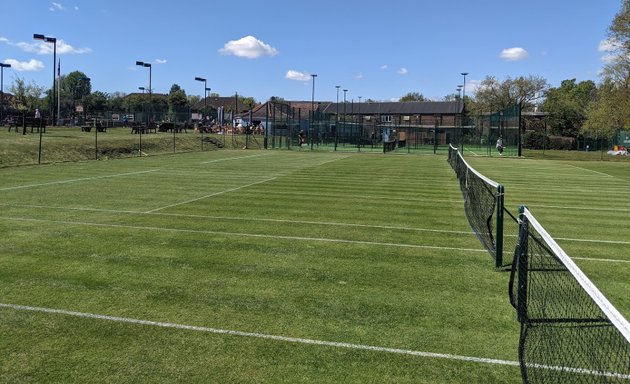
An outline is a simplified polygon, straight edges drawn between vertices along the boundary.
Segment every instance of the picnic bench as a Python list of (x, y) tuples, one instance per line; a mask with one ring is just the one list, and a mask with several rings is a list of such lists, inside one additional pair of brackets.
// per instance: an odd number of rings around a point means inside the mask
[(131, 125), (131, 133), (134, 134), (138, 134), (145, 133), (146, 128), (144, 124), (137, 122), (132, 122)]
[(9, 133), (13, 127), (18, 134), (20, 127), (22, 128), (22, 133), (26, 135), (27, 128), (31, 127), (30, 128), (30, 132), (33, 133), (35, 129), (38, 132), (46, 132), (46, 121), (41, 118), (28, 117), (22, 116), (21, 118), (17, 117), (13, 117), (7, 118), (4, 122), (8, 127), (8, 131)]
[(81, 127), (81, 131), (84, 132), (91, 132), (92, 128), (96, 128), (97, 132), (106, 132), (106, 127), (102, 125), (101, 121), (97, 119), (92, 119), (92, 121), (90, 124), (82, 125)]
[(164, 122), (160, 124), (159, 123), (158, 130), (160, 132), (171, 132), (175, 131), (175, 133), (180, 133), (183, 131), (187, 133), (187, 129), (189, 128), (188, 123), (178, 124), (179, 123), (169, 122)]
[(16, 133), (17, 131), (18, 133), (18, 128), (21, 124), (19, 122), (17, 118), (13, 117), (7, 117), (3, 122), (4, 125), (8, 126), (8, 132), (11, 132), (11, 129), (14, 128)]

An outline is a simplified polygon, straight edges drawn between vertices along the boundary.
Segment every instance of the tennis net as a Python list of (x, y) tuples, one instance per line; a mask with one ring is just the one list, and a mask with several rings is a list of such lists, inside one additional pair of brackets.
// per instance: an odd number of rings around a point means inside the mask
[(503, 266), (503, 249), (504, 189), (502, 185), (490, 179), (478, 172), (467, 163), (457, 148), (449, 145), (448, 161), (454, 171), (459, 182), (464, 201), (464, 205), (466, 216), (471, 227), (482, 244), (495, 260), (495, 265), (498, 269)]
[(519, 347), (519, 359), (524, 383), (630, 383), (630, 325), (584, 274), (539, 223), (529, 210), (523, 207), (520, 216), (519, 235), (510, 278), (510, 301), (516, 309), (521, 328)]

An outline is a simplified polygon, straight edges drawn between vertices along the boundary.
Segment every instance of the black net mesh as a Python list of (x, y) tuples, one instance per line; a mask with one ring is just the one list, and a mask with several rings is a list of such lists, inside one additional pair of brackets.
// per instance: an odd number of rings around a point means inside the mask
[(519, 354), (524, 383), (630, 383), (630, 343), (621, 331), (611, 321), (602, 308), (606, 303), (597, 303), (578, 282), (578, 280), (544, 238), (530, 223), (527, 217), (523, 216), (513, 264), (510, 286), (510, 299), (517, 312), (521, 327)]
[(460, 184), (460, 188), (463, 196), (465, 212), (470, 225), (482, 244), (495, 259), (497, 254), (495, 233), (496, 227), (495, 216), (498, 192), (497, 185), (490, 184), (482, 178), (467, 164), (459, 153), (456, 148), (449, 146), (449, 155), (448, 160), (455, 173)]

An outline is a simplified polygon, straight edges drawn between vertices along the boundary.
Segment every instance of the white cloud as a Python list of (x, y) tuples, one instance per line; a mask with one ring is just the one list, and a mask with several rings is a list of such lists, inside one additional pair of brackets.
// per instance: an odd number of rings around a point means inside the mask
[(41, 61), (33, 59), (27, 62), (21, 62), (17, 60), (12, 59), (8, 59), (4, 61), (6, 64), (10, 64), (12, 69), (19, 72), (26, 71), (38, 71), (43, 69), (45, 67)]
[[(3, 42), (9, 45), (17, 47), (23, 51), (42, 55), (53, 54), (54, 52), (54, 44), (48, 43), (44, 41), (35, 41), (31, 43), (23, 42), (14, 43), (4, 37), (0, 37), (0, 42)], [(57, 54), (82, 54), (91, 52), (91, 48), (76, 48), (62, 40), (58, 39), (56, 43)]]
[(308, 74), (301, 72), (293, 70), (290, 70), (286, 72), (285, 78), (290, 80), (299, 81), (305, 82), (310, 80), (311, 76)]
[(256, 38), (250, 35), (251, 36), (246, 36), (238, 40), (232, 40), (225, 44), (224, 47), (219, 50), (220, 53), (226, 55), (231, 55), (252, 59), (258, 58), (264, 56), (274, 56), (279, 53), (276, 49)]
[(64, 11), (65, 9), (62, 4), (54, 2), (52, 2), (52, 6), (48, 9), (52, 12), (59, 11)]
[(380, 69), (384, 70), (388, 68), (388, 65), (386, 64), (383, 65), (382, 66), (381, 64)]
[(512, 48), (507, 48), (503, 50), (502, 51), (500, 55), (501, 58), (506, 61), (518, 61), (523, 60), (529, 57), (529, 53), (524, 49), (520, 47), (514, 47)]
[(401, 98), (399, 97), (391, 97), (389, 100), (389, 101), (394, 102), (399, 102)]
[(398, 74), (402, 75), (406, 75), (408, 72), (409, 71), (405, 68), (403, 67), (398, 70)]
[(165, 59), (157, 59), (154, 61), (158, 64), (166, 64), (167, 62), (167, 60)]
[(355, 77), (355, 79), (360, 80), (364, 78), (364, 77), (363, 73), (358, 73)]
[[(66, 54), (70, 53), (75, 54), (80, 54), (92, 52), (90, 48), (76, 48), (66, 43), (65, 41), (61, 40), (57, 40), (57, 53), (60, 54)], [(50, 47), (52, 44), (48, 43), (46, 44)]]

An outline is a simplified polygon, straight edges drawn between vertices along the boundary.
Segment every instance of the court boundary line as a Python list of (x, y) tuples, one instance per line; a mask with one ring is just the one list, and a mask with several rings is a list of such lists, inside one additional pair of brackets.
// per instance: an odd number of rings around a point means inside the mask
[[(276, 335), (253, 332), (238, 331), (211, 327), (189, 325), (167, 322), (163, 322), (89, 313), (59, 309), (12, 304), (0, 303), (0, 308), (6, 308), (21, 311), (26, 311), (50, 314), (56, 314), (89, 319), (111, 321), (111, 322), (156, 327), (188, 331), (202, 332), (212, 334), (244, 337), (292, 343), (375, 352), (380, 352), (428, 358), (434, 358), (475, 363), (484, 364), (520, 367), (520, 361), (488, 358), (412, 350), (407, 349), (375, 346), (371, 345), (329, 341), (305, 338)], [(615, 372), (599, 371), (583, 368), (557, 366), (538, 364), (534, 364), (529, 367), (559, 371), (565, 371), (578, 374), (627, 379), (630, 375)]]
[(15, 310), (64, 315), (89, 319), (104, 320), (121, 323), (176, 329), (209, 333), (213, 334), (237, 336), (294, 343), (340, 348), (399, 354), (433, 358), (437, 358), (477, 363), (512, 366), (520, 366), (518, 361), (496, 359), (430, 352), (417, 351), (405, 349), (393, 348), (350, 343), (329, 341), (305, 338), (276, 335), (252, 332), (239, 331), (208, 327), (188, 325), (168, 322), (163, 322), (89, 313), (59, 309), (12, 304), (0, 303), (0, 307)]
[(254, 155), (243, 156), (237, 157), (233, 157), (216, 159), (202, 162), (198, 163), (200, 164), (208, 164), (225, 161), (234, 160), (244, 159), (248, 158), (265, 156), (268, 154), (256, 154)]
[(143, 212), (149, 214), (154, 213), (161, 210), (186, 204), (222, 194), (235, 191), (255, 185), (263, 183), (277, 179), (277, 177), (267, 179), (263, 180), (233, 188), (217, 192), (196, 198), (181, 202), (168, 205)]
[(97, 176), (82, 178), (56, 181), (44, 183), (32, 184), (17, 186), (10, 187), (0, 188), (0, 192), (21, 189), (36, 187), (52, 185), (66, 184), (78, 182), (83, 181), (88, 181), (109, 178), (147, 173), (156, 172), (160, 169), (151, 169), (142, 171), (130, 172), (118, 174)]
[[(53, 209), (74, 211), (101, 212), (128, 214), (137, 214), (156, 215), (187, 218), (214, 219), (223, 220), (272, 222), (332, 226), (364, 228), (383, 229), (399, 230), (417, 232), (426, 232), (452, 234), (474, 235), (474, 231), (464, 231), (440, 229), (379, 225), (336, 222), (325, 222), (302, 220), (281, 219), (246, 217), (236, 217), (171, 213), (158, 212), (152, 213), (140, 211), (120, 210), (92, 208), (52, 206), (25, 204), (16, 204), (0, 203), (0, 206), (8, 206), (47, 209)], [(630, 245), (630, 241), (616, 240), (580, 239), (576, 238), (556, 237), (555, 239), (559, 240), (576, 242), (609, 244)], [(585, 260), (605, 261), (614, 262), (630, 262), (629, 260), (587, 258), (578, 258)], [(506, 237), (517, 237), (517, 234), (507, 234)]]
[(611, 175), (606, 173), (593, 170), (586, 168), (581, 167), (574, 165), (565, 163), (567, 166), (582, 170), (594, 173), (605, 176), (610, 178), (614, 178), (615, 177)]
[(413, 244), (392, 243), (342, 239), (318, 238), (311, 237), (258, 234), (234, 232), (189, 229), (171, 228), (118, 224), (99, 223), (75, 221), (55, 220), (32, 218), (25, 218), (0, 216), (0, 219), (18, 221), (42, 222), (68, 225), (102, 227), (141, 230), (145, 231), (149, 230), (171, 232), (178, 232), (196, 234), (202, 234), (232, 236), (262, 238), (268, 238), (284, 240), (315, 241), (320, 242), (383, 246), (393, 247), (408, 248), (458, 251), (480, 253), (487, 253), (485, 249), (462, 248), (456, 247), (447, 247)]

